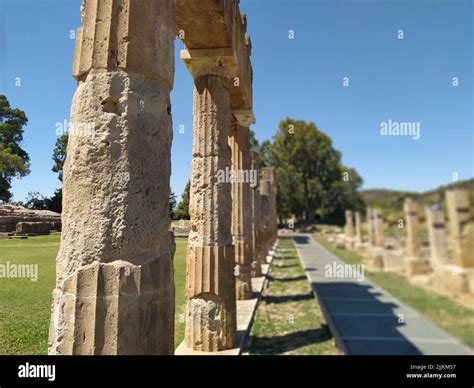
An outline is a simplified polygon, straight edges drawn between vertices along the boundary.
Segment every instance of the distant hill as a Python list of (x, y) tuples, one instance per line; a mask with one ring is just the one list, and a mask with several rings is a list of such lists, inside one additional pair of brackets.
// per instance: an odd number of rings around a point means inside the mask
[(361, 194), (366, 204), (372, 206), (384, 209), (384, 213), (388, 213), (394, 217), (398, 217), (402, 211), (404, 199), (407, 197), (411, 197), (417, 201), (423, 206), (429, 204), (433, 204), (437, 203), (445, 206), (445, 191), (447, 190), (459, 188), (467, 189), (470, 193), (470, 199), (471, 219), (474, 219), (474, 178), (470, 179), (451, 183), (451, 184), (441, 186), (435, 189), (427, 191), (422, 193), (416, 192), (392, 190), (388, 189), (371, 189), (361, 191)]

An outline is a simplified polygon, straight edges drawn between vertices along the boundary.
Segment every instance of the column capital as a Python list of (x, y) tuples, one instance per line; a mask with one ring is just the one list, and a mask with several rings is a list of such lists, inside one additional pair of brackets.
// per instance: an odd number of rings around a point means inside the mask
[(233, 110), (232, 113), (236, 120), (237, 120), (238, 124), (244, 127), (250, 127), (251, 124), (255, 124), (256, 120), (253, 112), (252, 109), (239, 109), (237, 110)]

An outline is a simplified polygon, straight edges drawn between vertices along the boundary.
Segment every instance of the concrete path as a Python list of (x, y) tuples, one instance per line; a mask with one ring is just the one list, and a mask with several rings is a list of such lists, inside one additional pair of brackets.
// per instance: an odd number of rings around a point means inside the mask
[(427, 319), (423, 318), (417, 312), (367, 280), (359, 281), (355, 278), (330, 278), (325, 276), (326, 265), (346, 264), (318, 243), (308, 234), (296, 234), (294, 238), (297, 250), (313, 290), (322, 308), (323, 312), (338, 345), (345, 354), (358, 355), (460, 355), (474, 354), (472, 350), (457, 339), (453, 337)]

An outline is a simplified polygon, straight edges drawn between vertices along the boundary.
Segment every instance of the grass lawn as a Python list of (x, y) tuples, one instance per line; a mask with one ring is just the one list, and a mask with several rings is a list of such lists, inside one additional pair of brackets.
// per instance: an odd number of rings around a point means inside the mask
[[(12, 264), (38, 264), (38, 279), (35, 283), (29, 279), (21, 278), (0, 278), (0, 354), (46, 354), (50, 314), (50, 304), (55, 281), (55, 259), (59, 246), (60, 236), (38, 236), (23, 240), (0, 240), (0, 264), (8, 262)], [(176, 299), (176, 317), (175, 344), (178, 345), (184, 337), (184, 326), (180, 321), (179, 315), (184, 311), (185, 296), (184, 292), (186, 251), (187, 238), (176, 238), (175, 271)]]
[(291, 252), (282, 254), (283, 258), (274, 259), (270, 271), (269, 283), (258, 306), (256, 316), (251, 332), (249, 347), (244, 351), (254, 355), (264, 354), (325, 355), (341, 354), (335, 345), (318, 304), (315, 299), (296, 252), (291, 238), (281, 238), (279, 247), (292, 248)]
[[(469, 309), (460, 305), (451, 299), (427, 290), (421, 287), (410, 284), (408, 280), (402, 276), (398, 274), (387, 272), (371, 272), (366, 270), (366, 275), (374, 283), (416, 310), (421, 314), (434, 322), (451, 334), (457, 337), (470, 346), (474, 348), (474, 310)], [(344, 261), (350, 264), (360, 264), (364, 257), (353, 251), (336, 249), (334, 245), (330, 243), (318, 234), (313, 234), (314, 238), (325, 247)]]

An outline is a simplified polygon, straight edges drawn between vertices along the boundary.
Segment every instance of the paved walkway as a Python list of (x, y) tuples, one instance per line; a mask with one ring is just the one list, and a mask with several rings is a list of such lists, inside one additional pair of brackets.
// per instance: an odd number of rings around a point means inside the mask
[(420, 316), (417, 312), (367, 280), (359, 281), (354, 278), (333, 278), (325, 277), (326, 265), (344, 264), (344, 262), (315, 241), (309, 234), (299, 234), (294, 236), (296, 247), (313, 290), (322, 308), (323, 312), (338, 345), (345, 354), (362, 355), (436, 355), (473, 354), (472, 350), (457, 339), (450, 335), (430, 321)]

